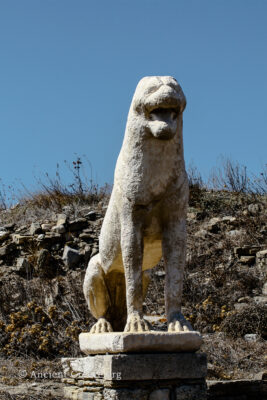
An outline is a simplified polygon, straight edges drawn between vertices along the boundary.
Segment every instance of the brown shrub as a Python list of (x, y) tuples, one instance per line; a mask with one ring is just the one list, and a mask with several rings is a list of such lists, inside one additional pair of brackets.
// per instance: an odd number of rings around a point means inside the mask
[(267, 337), (267, 311), (266, 307), (261, 305), (253, 304), (254, 305), (249, 305), (245, 308), (241, 310), (227, 316), (221, 325), (221, 329), (228, 334), (235, 338), (244, 336), (246, 334), (255, 333), (260, 335), (266, 339)]

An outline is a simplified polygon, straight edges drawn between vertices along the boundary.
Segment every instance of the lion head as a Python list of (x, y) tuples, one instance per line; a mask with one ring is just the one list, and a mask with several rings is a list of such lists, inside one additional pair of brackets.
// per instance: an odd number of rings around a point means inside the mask
[(186, 105), (186, 98), (178, 82), (172, 76), (152, 76), (141, 79), (137, 86), (132, 102), (129, 114), (134, 120), (136, 125), (136, 123), (139, 118), (139, 126), (142, 126), (144, 131), (157, 139), (166, 140), (172, 139), (176, 135), (178, 124), (178, 119), (184, 110)]

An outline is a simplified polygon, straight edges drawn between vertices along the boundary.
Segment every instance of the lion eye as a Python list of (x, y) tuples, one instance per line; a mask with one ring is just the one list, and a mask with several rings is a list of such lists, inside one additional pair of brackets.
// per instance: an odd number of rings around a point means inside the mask
[(155, 85), (148, 88), (148, 94), (151, 94), (157, 91), (158, 87), (158, 86)]

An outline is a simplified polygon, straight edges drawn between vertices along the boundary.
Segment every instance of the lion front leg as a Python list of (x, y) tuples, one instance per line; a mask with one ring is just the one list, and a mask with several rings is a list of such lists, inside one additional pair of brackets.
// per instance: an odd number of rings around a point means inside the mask
[(163, 254), (166, 272), (165, 277), (165, 303), (168, 325), (168, 331), (191, 331), (193, 330), (190, 323), (185, 319), (181, 312), (181, 305), (183, 284), (186, 248), (186, 224), (184, 218), (176, 219), (174, 218), (168, 222), (163, 233)]
[(147, 323), (143, 318), (143, 299), (142, 276), (143, 246), (143, 239), (141, 231), (141, 224), (136, 221), (132, 211), (127, 207), (124, 211), (124, 217), (122, 222), (121, 237), (121, 246), (124, 269), (125, 273), (126, 289), (127, 315), (127, 320), (124, 332), (137, 332), (150, 330)]

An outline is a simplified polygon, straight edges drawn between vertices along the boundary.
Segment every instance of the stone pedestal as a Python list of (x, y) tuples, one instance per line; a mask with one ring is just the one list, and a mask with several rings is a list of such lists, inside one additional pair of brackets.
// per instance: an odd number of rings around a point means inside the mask
[(140, 353), (165, 352), (193, 352), (199, 349), (203, 341), (200, 333), (196, 331), (184, 332), (174, 332), (151, 331), (147, 332), (117, 332), (93, 334), (89, 333), (81, 333), (79, 336), (79, 342), (81, 351), (88, 355), (95, 354), (118, 353), (131, 353), (136, 352)]
[(166, 353), (145, 353), (93, 355), (82, 358), (66, 358), (62, 359), (62, 363), (65, 376), (65, 399), (90, 400), (202, 400), (206, 400), (206, 388), (205, 379), (207, 367), (206, 354), (185, 352), (183, 353)]

